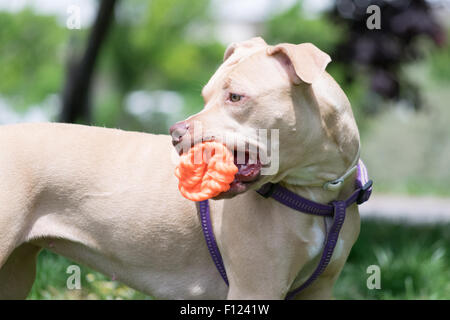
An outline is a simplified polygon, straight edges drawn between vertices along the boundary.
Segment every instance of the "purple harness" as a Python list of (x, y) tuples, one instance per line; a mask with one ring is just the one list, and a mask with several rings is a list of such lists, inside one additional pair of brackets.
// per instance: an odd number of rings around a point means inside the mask
[[(325, 269), (329, 263), (338, 239), (339, 234), (345, 218), (346, 208), (354, 203), (361, 204), (368, 200), (372, 191), (372, 181), (368, 179), (367, 169), (360, 159), (357, 166), (357, 175), (355, 183), (355, 191), (345, 200), (339, 200), (333, 201), (329, 204), (323, 204), (317, 203), (302, 197), (292, 192), (278, 184), (268, 183), (262, 186), (257, 192), (265, 198), (271, 197), (281, 203), (297, 211), (309, 214), (325, 217), (329, 217), (333, 219), (330, 229), (327, 232), (325, 239), (323, 252), (318, 265), (311, 275), (301, 286), (287, 294), (286, 299), (291, 299), (314, 282)], [(202, 228), (208, 249), (216, 267), (226, 284), (229, 285), (228, 280), (222, 258), (215, 239), (212, 227), (208, 200), (199, 202), (199, 208)]]

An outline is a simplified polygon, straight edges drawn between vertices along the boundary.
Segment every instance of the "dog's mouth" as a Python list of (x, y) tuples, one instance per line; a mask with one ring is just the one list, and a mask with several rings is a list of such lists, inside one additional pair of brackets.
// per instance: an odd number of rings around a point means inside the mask
[[(212, 198), (216, 200), (231, 198), (238, 194), (243, 193), (250, 189), (251, 185), (259, 180), (261, 173), (262, 165), (258, 154), (250, 156), (249, 147), (247, 144), (243, 150), (245, 151), (237, 150), (236, 146), (233, 149), (229, 148), (233, 155), (234, 159), (234, 163), (238, 169), (238, 171), (235, 175), (234, 180), (230, 184), (230, 188), (225, 192), (223, 192)], [(215, 141), (214, 137), (206, 138), (204, 137), (198, 141), (191, 141), (190, 146), (191, 148), (197, 143), (209, 141)], [(187, 151), (178, 146), (176, 146), (177, 152), (181, 155)]]
[(248, 151), (242, 152), (235, 149), (233, 153), (234, 155), (234, 163), (237, 167), (238, 171), (235, 175), (234, 179), (230, 185), (230, 189), (228, 191), (224, 192), (213, 198), (216, 200), (230, 198), (236, 195), (247, 191), (253, 183), (259, 180), (261, 174), (261, 170), (262, 166), (258, 155), (251, 157)]

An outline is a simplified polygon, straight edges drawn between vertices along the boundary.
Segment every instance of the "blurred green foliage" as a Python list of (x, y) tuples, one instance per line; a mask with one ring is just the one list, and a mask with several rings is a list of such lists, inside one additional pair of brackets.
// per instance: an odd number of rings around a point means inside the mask
[(42, 102), (48, 94), (60, 92), (64, 78), (64, 68), (62, 56), (64, 47), (68, 34), (67, 30), (58, 25), (55, 17), (36, 15), (29, 8), (15, 14), (0, 12), (0, 96), (10, 99), (16, 110), (22, 111), (32, 104)]
[[(99, 92), (98, 103), (95, 108), (113, 110), (94, 110), (97, 117), (96, 122), (103, 125), (159, 133), (166, 133), (169, 125), (167, 115), (155, 112), (151, 117), (137, 121), (123, 111), (123, 100), (128, 92), (135, 90), (174, 90), (182, 96), (184, 103), (184, 108), (180, 114), (175, 115), (171, 120), (180, 120), (187, 115), (198, 111), (202, 105), (200, 94), (201, 89), (221, 60), (224, 48), (217, 40), (211, 39), (207, 41), (194, 42), (188, 29), (198, 24), (209, 25), (207, 10), (209, 0), (190, 1), (170, 0), (171, 1), (155, 0), (150, 2), (146, 1), (137, 1), (133, 3), (137, 8), (141, 8), (141, 12), (136, 12), (136, 8), (131, 12), (127, 12), (127, 4), (123, 2), (117, 9), (119, 13), (119, 18), (108, 38), (100, 71), (100, 77), (113, 77), (112, 85), (106, 88), (103, 92)], [(114, 95), (114, 102), (109, 98)]]
[[(444, 47), (439, 50), (437, 50), (430, 54), (431, 76), (435, 79), (441, 81), (448, 84), (450, 81), (450, 41), (447, 41)], [(447, 33), (450, 34), (450, 31)]]
[(161, 89), (174, 90), (199, 89), (192, 86), (193, 82), (202, 85), (209, 77), (211, 72), (217, 65), (223, 50), (222, 46), (214, 41), (202, 43), (195, 43), (189, 38), (188, 27), (191, 23), (206, 23), (207, 0), (193, 1), (167, 0), (156, 0), (152, 1), (139, 1), (144, 11), (137, 16), (133, 15), (119, 20), (109, 38), (107, 47), (108, 63), (107, 68), (113, 71), (120, 89), (125, 92), (138, 89)]
[(266, 24), (266, 31), (264, 35), (266, 42), (274, 44), (283, 42), (292, 43), (298, 43), (309, 42), (313, 43), (322, 50), (326, 52), (331, 52), (340, 41), (344, 30), (339, 26), (334, 25), (331, 21), (327, 20), (320, 16), (312, 18), (305, 15), (302, 9), (301, 1), (287, 10), (269, 19)]
[[(208, 0), (189, 1), (175, 0), (157, 0), (151, 1), (137, 0), (131, 5), (127, 2), (119, 2), (117, 9), (117, 17), (100, 55), (96, 72), (93, 103), (94, 124), (159, 133), (167, 133), (167, 115), (157, 114), (147, 119), (135, 119), (124, 111), (124, 97), (133, 90), (174, 90), (183, 97), (185, 108), (172, 118), (179, 120), (191, 113), (196, 112), (202, 107), (200, 90), (220, 63), (223, 55), (224, 46), (214, 39), (203, 41), (193, 41), (189, 30), (197, 25), (208, 27), (211, 22), (207, 14)], [(86, 30), (70, 30), (58, 23), (56, 17), (39, 15), (28, 9), (16, 13), (0, 12), (0, 62), (4, 65), (0, 69), (0, 97), (8, 100), (15, 110), (22, 112), (32, 105), (43, 101), (48, 95), (60, 92), (64, 85), (66, 66), (71, 58), (81, 54), (87, 37)]]

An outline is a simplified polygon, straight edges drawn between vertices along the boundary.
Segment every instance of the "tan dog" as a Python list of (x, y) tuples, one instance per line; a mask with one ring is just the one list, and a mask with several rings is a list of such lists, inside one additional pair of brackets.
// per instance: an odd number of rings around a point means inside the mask
[[(148, 134), (74, 125), (56, 124), (25, 124), (0, 127), (0, 298), (25, 298), (34, 282), (36, 257), (41, 248), (46, 248), (105, 273), (134, 288), (161, 299), (282, 299), (290, 289), (298, 286), (309, 276), (320, 256), (324, 239), (324, 222), (321, 218), (294, 211), (271, 199), (265, 199), (252, 190), (269, 181), (278, 182), (300, 195), (322, 203), (345, 198), (353, 191), (354, 174), (340, 190), (326, 191), (317, 185), (336, 178), (348, 170), (358, 156), (359, 136), (349, 102), (340, 88), (324, 70), (331, 58), (311, 44), (269, 46), (259, 37), (230, 46), (225, 53), (225, 61), (204, 88), (205, 107), (203, 111), (172, 128), (174, 144), (179, 143), (195, 121), (201, 122), (204, 136), (215, 138), (226, 132), (244, 140), (256, 128), (279, 129), (279, 172), (244, 184), (219, 197), (231, 199), (210, 201), (214, 232), (223, 257), (230, 284), (228, 289), (215, 268), (204, 241), (195, 203), (181, 197), (174, 174), (175, 163), (170, 159), (174, 152), (170, 136)], [(349, 208), (332, 261), (323, 274), (308, 288), (297, 298), (331, 298), (333, 286), (359, 233), (358, 208), (354, 205)]]

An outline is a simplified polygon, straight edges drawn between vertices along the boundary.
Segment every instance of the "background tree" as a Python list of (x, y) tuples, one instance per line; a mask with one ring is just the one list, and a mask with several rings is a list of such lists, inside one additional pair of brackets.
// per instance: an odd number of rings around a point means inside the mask
[(101, 47), (112, 23), (116, 0), (101, 0), (96, 19), (94, 23), (88, 39), (85, 51), (81, 58), (71, 56), (71, 60), (69, 61), (66, 79), (66, 84), (62, 96), (62, 108), (59, 120), (62, 122), (67, 122), (71, 123), (78, 122), (90, 123), (90, 97), (92, 77), (96, 63)]

